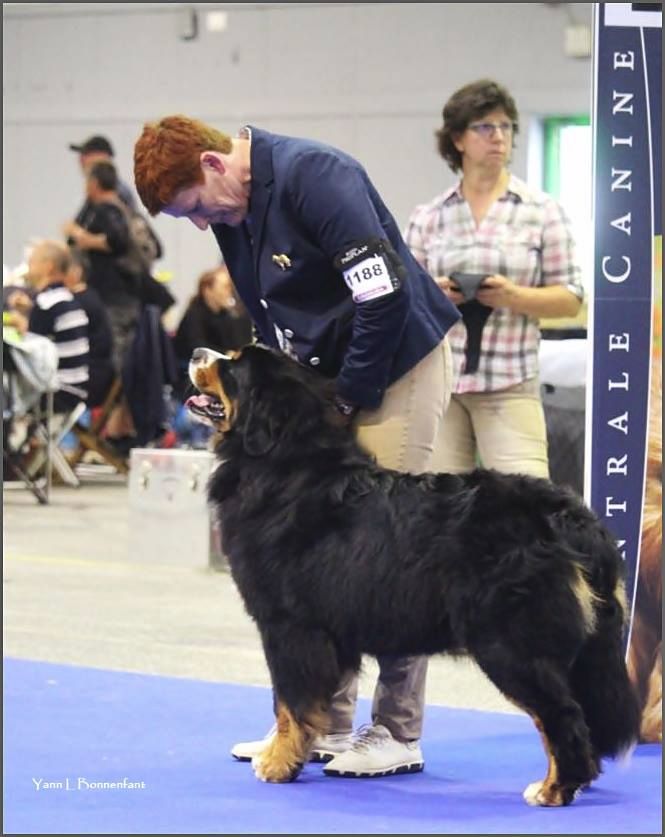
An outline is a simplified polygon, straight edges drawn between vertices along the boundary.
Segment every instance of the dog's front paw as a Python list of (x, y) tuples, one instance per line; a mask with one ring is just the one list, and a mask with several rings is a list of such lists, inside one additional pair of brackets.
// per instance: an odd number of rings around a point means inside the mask
[(265, 782), (269, 782), (280, 783), (294, 781), (302, 769), (303, 765), (299, 764), (292, 765), (287, 762), (277, 760), (271, 757), (269, 752), (265, 751), (252, 759), (252, 767), (257, 778)]
[(543, 785), (543, 780), (529, 784), (523, 793), (523, 797), (529, 805), (536, 806), (540, 804), (538, 800), (538, 795)]
[(528, 804), (534, 806), (557, 807), (563, 806), (569, 804), (577, 794), (572, 792), (568, 792), (561, 787), (555, 784), (546, 785), (544, 781), (539, 781), (530, 784), (523, 793), (524, 798)]

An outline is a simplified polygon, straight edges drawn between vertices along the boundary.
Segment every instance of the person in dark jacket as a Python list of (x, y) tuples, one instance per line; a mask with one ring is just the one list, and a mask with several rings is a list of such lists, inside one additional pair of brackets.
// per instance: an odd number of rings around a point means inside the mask
[[(337, 407), (362, 444), (385, 467), (415, 473), (428, 470), (434, 459), (452, 384), (452, 364), (446, 335), (460, 314), (409, 252), (393, 217), (360, 163), (339, 149), (318, 142), (279, 135), (247, 125), (234, 137), (186, 116), (170, 116), (144, 126), (134, 150), (135, 186), (144, 205), (153, 216), (161, 212), (192, 221), (199, 230), (212, 229), (238, 292), (263, 343), (279, 349), (335, 381)], [(357, 677), (345, 672), (330, 710), (330, 733), (314, 742), (315, 758), (333, 758), (324, 769), (328, 775), (374, 776), (421, 770), (424, 764), (420, 744), (424, 707), (426, 658), (380, 658), (371, 725), (353, 739), (351, 734), (357, 693)], [(244, 761), (261, 754), (268, 741), (237, 744), (231, 754)]]
[(117, 372), (121, 371), (124, 358), (132, 339), (140, 309), (140, 289), (138, 281), (122, 263), (121, 259), (127, 254), (131, 243), (128, 221), (117, 192), (117, 172), (110, 162), (97, 162), (87, 171), (86, 186), (88, 198), (88, 212), (85, 216), (64, 225), (63, 231), (71, 247), (84, 251), (90, 265), (88, 276), (89, 285), (98, 293), (108, 312), (112, 327), (114, 342), (114, 364)]
[[(62, 228), (70, 246), (85, 252), (90, 264), (88, 278), (90, 287), (97, 291), (109, 315), (113, 337), (113, 363), (116, 374), (120, 374), (134, 337), (141, 305), (139, 280), (122, 262), (132, 245), (126, 212), (117, 192), (117, 173), (112, 163), (103, 160), (94, 163), (86, 172), (86, 190), (89, 210), (85, 217), (68, 223)], [(107, 424), (108, 441), (124, 454), (136, 432), (131, 415), (125, 399), (113, 411)]]

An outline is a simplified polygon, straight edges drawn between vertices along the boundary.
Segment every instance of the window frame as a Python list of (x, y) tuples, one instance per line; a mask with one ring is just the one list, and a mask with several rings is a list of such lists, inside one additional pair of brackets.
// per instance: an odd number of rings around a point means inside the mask
[(560, 138), (562, 129), (573, 125), (591, 126), (590, 115), (584, 114), (562, 116), (549, 116), (543, 118), (543, 144), (544, 148), (543, 159), (543, 187), (544, 191), (557, 199), (560, 199)]

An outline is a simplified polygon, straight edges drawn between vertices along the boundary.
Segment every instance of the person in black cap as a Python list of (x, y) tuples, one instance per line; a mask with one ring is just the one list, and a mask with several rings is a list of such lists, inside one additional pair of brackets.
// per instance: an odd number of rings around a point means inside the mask
[[(101, 135), (94, 135), (79, 143), (70, 143), (69, 148), (79, 154), (79, 161), (84, 177), (94, 163), (102, 161), (114, 162), (114, 150), (109, 140)], [(132, 190), (126, 183), (119, 179), (117, 189), (119, 197), (131, 210), (136, 210), (136, 201)], [(87, 201), (77, 215), (77, 219), (84, 214), (87, 207)]]
[(81, 154), (86, 154), (96, 152), (100, 152), (113, 158), (114, 154), (113, 148), (110, 142), (106, 137), (99, 135), (95, 135), (90, 137), (82, 143), (78, 144), (70, 144), (70, 149)]

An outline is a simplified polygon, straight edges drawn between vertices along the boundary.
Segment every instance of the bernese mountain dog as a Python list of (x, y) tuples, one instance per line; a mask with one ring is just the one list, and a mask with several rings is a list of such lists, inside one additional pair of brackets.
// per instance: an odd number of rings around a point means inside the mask
[(640, 721), (637, 700), (627, 674), (622, 643), (626, 614), (621, 558), (611, 535), (578, 496), (543, 479), (479, 469), (464, 475), (433, 473), (415, 476), (380, 467), (359, 445), (333, 405), (331, 382), (282, 354), (255, 344), (229, 356), (198, 348), (190, 361), (190, 379), (199, 393), (188, 400), (189, 409), (218, 430), (215, 450), (220, 462), (211, 476), (208, 496), (219, 517), (224, 552), (245, 605), (259, 630), (274, 690), (277, 734), (253, 764), (257, 777), (268, 782), (292, 781), (306, 762), (315, 737), (327, 731), (327, 710), (343, 673), (360, 668), (362, 655), (469, 654), (507, 698), (530, 715), (541, 736), (549, 764), (545, 778), (528, 786), (523, 795), (531, 805), (567, 806), (601, 771), (601, 759), (625, 753), (637, 739)]

